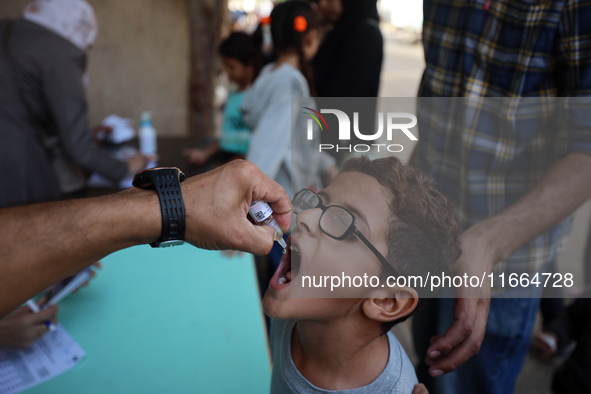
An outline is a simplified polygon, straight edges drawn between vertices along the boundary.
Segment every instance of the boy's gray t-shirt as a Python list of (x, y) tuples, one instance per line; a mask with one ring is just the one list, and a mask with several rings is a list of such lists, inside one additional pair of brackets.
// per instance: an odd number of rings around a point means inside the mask
[(296, 320), (280, 320), (272, 319), (271, 328), (270, 342), (273, 359), (273, 367), (271, 387), (271, 394), (304, 393), (331, 393), (364, 394), (386, 393), (395, 394), (411, 394), (418, 381), (413, 367), (405, 352), (396, 338), (391, 332), (387, 333), (390, 351), (388, 362), (384, 370), (375, 381), (368, 385), (360, 388), (340, 391), (326, 390), (316, 387), (301, 375), (293, 361), (291, 353), (291, 339)]

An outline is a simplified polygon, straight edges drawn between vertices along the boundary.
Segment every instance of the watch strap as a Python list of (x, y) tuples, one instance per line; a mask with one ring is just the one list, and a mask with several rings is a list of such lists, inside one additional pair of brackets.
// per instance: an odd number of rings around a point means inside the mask
[[(162, 228), (161, 237), (155, 242), (149, 244), (153, 247), (160, 247), (166, 245), (161, 245), (173, 241), (183, 241), (185, 233), (185, 210), (180, 187), (180, 183), (184, 177), (181, 177), (181, 172), (177, 169), (160, 169), (148, 173), (159, 198), (160, 202), (162, 217)], [(179, 243), (179, 242), (169, 244), (172, 246)]]

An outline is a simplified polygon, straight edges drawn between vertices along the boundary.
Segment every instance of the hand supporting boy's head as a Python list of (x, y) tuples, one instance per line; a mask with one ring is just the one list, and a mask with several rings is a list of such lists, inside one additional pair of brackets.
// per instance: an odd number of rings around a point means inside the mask
[(459, 235), (453, 208), (435, 188), (432, 180), (411, 167), (403, 166), (397, 158), (387, 158), (370, 161), (366, 157), (347, 161), (341, 174), (325, 189), (317, 194), (310, 191), (299, 192), (293, 200), (297, 226), (291, 234), (291, 253), (285, 256), (272, 279), (264, 301), (265, 310), (271, 317), (307, 320), (324, 320), (353, 318), (374, 325), (377, 321), (385, 331), (410, 316), (429, 289), (402, 283), (397, 278), (432, 275), (451, 270), (460, 253)]

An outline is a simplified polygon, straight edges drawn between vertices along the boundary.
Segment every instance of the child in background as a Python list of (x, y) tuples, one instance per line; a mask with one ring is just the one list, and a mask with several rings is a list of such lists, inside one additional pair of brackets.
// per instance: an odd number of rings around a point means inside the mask
[[(271, 393), (308, 393), (345, 392), (349, 394), (376, 393), (411, 394), (417, 381), (413, 366), (396, 338), (390, 331), (393, 326), (407, 319), (422, 302), (430, 289), (394, 286), (389, 278), (434, 275), (452, 271), (455, 262), (461, 253), (458, 227), (454, 217), (454, 209), (436, 189), (432, 180), (411, 167), (403, 166), (398, 159), (391, 157), (372, 161), (362, 157), (345, 162), (343, 170), (327, 188), (317, 194), (305, 189), (297, 193), (292, 202), (297, 224), (287, 242), (292, 252), (285, 255), (271, 280), (263, 301), (264, 310), (272, 319), (270, 340), (273, 363)], [(330, 286), (306, 286), (306, 277), (379, 277), (377, 284), (350, 287), (344, 286), (333, 293)]]
[(224, 107), (221, 137), (204, 148), (187, 150), (183, 153), (188, 157), (189, 163), (198, 166), (202, 166), (209, 162), (211, 165), (206, 170), (213, 168), (235, 159), (245, 157), (248, 151), (251, 132), (251, 128), (245, 124), (240, 109), (248, 88), (256, 77), (257, 71), (256, 51), (250, 36), (241, 32), (234, 32), (221, 42), (219, 50), (224, 70), (229, 80), (237, 85), (236, 90), (232, 90), (229, 95)]
[[(315, 140), (306, 140), (306, 120), (301, 114), (302, 107), (316, 108), (314, 100), (310, 98), (311, 67), (309, 63), (317, 51), (319, 44), (316, 13), (308, 2), (293, 0), (276, 5), (271, 14), (270, 29), (276, 60), (264, 67), (246, 96), (242, 106), (245, 121), (253, 130), (250, 146), (246, 159), (254, 163), (261, 171), (284, 187), (289, 196), (293, 196), (292, 189), (296, 191), (308, 187), (318, 190), (323, 187), (323, 180), (333, 178), (338, 171), (335, 160), (325, 153), (321, 153), (316, 150), (319, 143), (318, 131), (313, 133)], [(280, 261), (283, 249), (276, 243), (267, 258), (257, 259), (258, 273), (262, 291)], [(292, 97), (298, 97), (299, 103), (292, 107)]]
[[(250, 147), (246, 159), (254, 163), (268, 176), (275, 180), (284, 187), (291, 197), (292, 183), (296, 191), (305, 187), (322, 188), (323, 175), (335, 172), (335, 161), (327, 155), (317, 152), (318, 141), (307, 141), (305, 119), (301, 116), (301, 107), (316, 107), (310, 96), (310, 67), (309, 62), (315, 54), (319, 45), (316, 14), (309, 2), (293, 0), (276, 5), (271, 14), (271, 33), (274, 50), (277, 56), (276, 61), (265, 66), (244, 99), (242, 106), (245, 121), (253, 130)], [(301, 97), (301, 106), (292, 106), (292, 97)], [(318, 133), (314, 133), (315, 139)]]

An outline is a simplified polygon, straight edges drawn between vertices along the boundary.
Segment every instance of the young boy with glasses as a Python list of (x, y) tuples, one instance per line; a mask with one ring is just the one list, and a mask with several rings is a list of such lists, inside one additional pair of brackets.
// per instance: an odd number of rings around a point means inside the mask
[[(271, 345), (274, 365), (271, 388), (271, 393), (319, 393), (334, 390), (350, 393), (412, 393), (417, 380), (411, 363), (390, 329), (396, 324), (407, 319), (422, 301), (425, 289), (395, 286), (391, 278), (451, 272), (455, 261), (460, 255), (459, 236), (453, 208), (437, 190), (429, 178), (393, 157), (371, 161), (364, 157), (348, 161), (339, 175), (327, 188), (317, 194), (309, 190), (299, 191), (292, 201), (297, 223), (288, 241), (292, 252), (285, 255), (271, 280), (263, 302), (265, 312), (273, 319), (271, 329)], [(336, 277), (342, 283), (336, 288)]]

